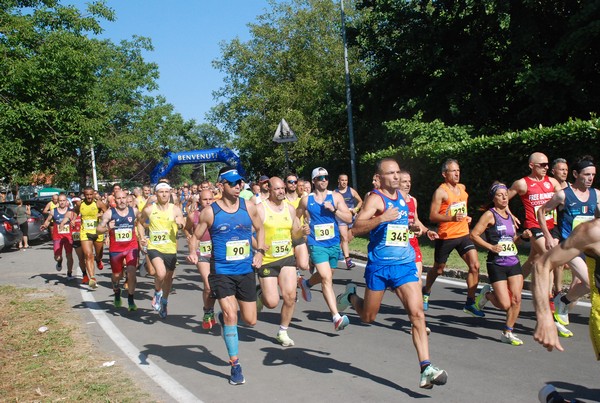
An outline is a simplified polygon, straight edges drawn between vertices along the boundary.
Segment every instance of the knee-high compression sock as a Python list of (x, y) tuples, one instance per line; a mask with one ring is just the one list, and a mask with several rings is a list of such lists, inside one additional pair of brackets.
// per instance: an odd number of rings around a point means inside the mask
[(225, 325), (223, 329), (225, 342), (228, 352), (229, 357), (238, 356), (238, 338), (237, 325)]

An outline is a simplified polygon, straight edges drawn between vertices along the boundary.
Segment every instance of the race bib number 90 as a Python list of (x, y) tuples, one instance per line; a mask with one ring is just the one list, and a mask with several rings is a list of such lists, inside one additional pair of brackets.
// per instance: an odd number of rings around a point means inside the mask
[(120, 228), (114, 230), (114, 234), (116, 242), (128, 242), (132, 240), (132, 229), (130, 228)]
[(393, 246), (406, 247), (408, 244), (409, 236), (408, 225), (388, 224), (386, 231), (385, 246)]
[(231, 261), (244, 260), (250, 256), (250, 244), (248, 240), (238, 240), (236, 241), (230, 241), (226, 243), (226, 260)]
[(320, 241), (328, 240), (329, 239), (333, 239), (335, 235), (334, 227), (334, 223), (327, 223), (325, 224), (319, 224), (314, 226), (315, 240)]
[(169, 243), (169, 233), (166, 229), (162, 231), (152, 231), (150, 234), (150, 243), (154, 245), (158, 245), (165, 244)]

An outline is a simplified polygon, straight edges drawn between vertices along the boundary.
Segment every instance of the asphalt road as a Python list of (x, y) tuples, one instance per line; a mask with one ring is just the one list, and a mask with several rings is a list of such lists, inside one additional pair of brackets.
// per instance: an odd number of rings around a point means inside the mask
[[(126, 308), (114, 309), (106, 252), (104, 261), (107, 268), (98, 274), (99, 288), (92, 292), (77, 283), (65, 283), (65, 271), (55, 272), (50, 243), (40, 244), (24, 252), (14, 251), (0, 254), (0, 284), (49, 289), (66, 295), (74, 313), (79, 315), (93, 342), (105, 351), (113, 354), (116, 364), (124, 367), (159, 401), (247, 401), (251, 402), (304, 401), (404, 401), (415, 398), (438, 402), (537, 401), (538, 390), (546, 383), (553, 383), (566, 397), (599, 403), (598, 364), (594, 357), (588, 334), (589, 306), (577, 306), (571, 316), (573, 338), (561, 340), (566, 352), (548, 352), (533, 340), (534, 316), (530, 294), (524, 294), (522, 312), (515, 331), (526, 343), (516, 348), (499, 341), (505, 313), (486, 306), (486, 319), (474, 318), (462, 312), (466, 289), (463, 281), (441, 278), (434, 285), (427, 321), (432, 333), (429, 340), (432, 363), (448, 371), (448, 384), (428, 390), (419, 389), (419, 369), (406, 315), (395, 295), (387, 292), (375, 324), (363, 324), (351, 307), (347, 312), (351, 325), (341, 332), (335, 332), (319, 287), (313, 287), (313, 302), (299, 301), (289, 333), (296, 343), (294, 347), (283, 348), (274, 340), (278, 327), (279, 310), (263, 310), (255, 328), (240, 326), (240, 359), (246, 379), (246, 385), (232, 387), (228, 383), (229, 369), (226, 349), (218, 326), (208, 333), (201, 329), (202, 309), (200, 277), (195, 268), (185, 262), (186, 247), (180, 240), (180, 255), (174, 283), (175, 293), (169, 299), (169, 317), (162, 321), (150, 306), (153, 287), (150, 277), (139, 277), (137, 298), (138, 312), (129, 313)], [(334, 278), (334, 288), (339, 294), (350, 280), (359, 285), (359, 296), (364, 293), (363, 266), (359, 264), (354, 270), (337, 269)]]

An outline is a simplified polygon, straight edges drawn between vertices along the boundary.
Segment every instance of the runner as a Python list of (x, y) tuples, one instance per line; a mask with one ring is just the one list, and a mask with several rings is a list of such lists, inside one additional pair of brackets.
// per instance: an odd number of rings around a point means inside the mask
[(51, 210), (56, 208), (57, 206), (58, 208), (58, 194), (55, 194), (51, 196), (51, 200), (47, 203), (42, 212), (45, 215), (49, 214)]
[[(562, 158), (556, 158), (552, 164), (552, 175), (558, 182), (560, 189), (563, 189), (568, 186), (567, 177), (568, 179), (568, 168), (567, 161)], [(561, 266), (554, 269), (553, 274), (553, 288), (552, 292), (555, 297), (558, 294), (562, 291), (563, 271), (569, 267), (567, 266)], [(572, 275), (572, 282), (570, 286), (571, 287), (575, 286), (579, 281), (577, 277)], [(558, 212), (557, 217), (554, 224), (559, 226), (562, 212)]]
[(475, 296), (479, 279), (479, 272), (480, 268), (477, 251), (469, 236), (469, 225), (472, 219), (468, 214), (467, 202), (468, 196), (464, 185), (460, 183), (460, 168), (457, 160), (449, 159), (442, 164), (442, 175), (445, 180), (434, 193), (430, 209), (430, 222), (439, 223), (438, 233), (439, 239), (435, 239), (434, 266), (427, 274), (425, 287), (423, 289), (423, 295), (424, 311), (428, 310), (431, 289), (437, 277), (442, 274), (451, 251), (456, 250), (468, 266), (467, 283), (467, 297), (463, 312), (479, 317), (485, 317), (484, 313), (477, 309), (475, 305)]
[(59, 225), (70, 210), (67, 198), (63, 192), (58, 195), (58, 206), (49, 211), (48, 217), (42, 225), (41, 230), (48, 228), (50, 222), (54, 222), (52, 233), (54, 256), (56, 263), (56, 271), (62, 271), (62, 261), (63, 263), (62, 252), (64, 248), (67, 263), (67, 281), (70, 281), (74, 279), (72, 272), (73, 270), (73, 241), (71, 233), (71, 228), (68, 224), (59, 231)]
[[(363, 201), (360, 196), (356, 191), (356, 190), (348, 186), (348, 174), (340, 174), (338, 177), (338, 186), (334, 191), (341, 194), (348, 208), (352, 214), (353, 220), (363, 204)], [(352, 261), (349, 254), (349, 243), (352, 239), (352, 232), (349, 230), (352, 228), (352, 224), (347, 224), (339, 219), (338, 222), (341, 240), (340, 245), (347, 268), (351, 269), (356, 266)]]
[[(305, 236), (292, 239), (297, 268), (301, 270), (309, 270), (309, 254)], [(295, 210), (298, 208), (301, 198), (298, 194), (298, 185), (299, 181), (296, 175), (290, 174), (286, 176), (285, 187), (285, 201), (291, 205)], [(300, 219), (300, 225), (304, 224), (304, 220), (302, 216)], [(298, 273), (298, 282), (301, 282), (301, 275)], [(307, 300), (308, 296), (303, 294), (304, 299)]]
[(73, 214), (66, 215), (59, 226), (59, 230), (75, 216), (80, 214), (81, 218), (80, 240), (85, 259), (86, 269), (85, 273), (89, 279), (89, 286), (93, 291), (98, 287), (95, 275), (95, 269), (94, 260), (99, 270), (103, 270), (102, 256), (104, 244), (104, 236), (96, 233), (99, 216), (107, 210), (107, 206), (94, 196), (100, 197), (92, 187), (84, 187), (84, 199), (76, 204), (73, 210)]
[(171, 290), (173, 277), (177, 261), (177, 230), (184, 228), (185, 222), (180, 208), (169, 201), (171, 197), (171, 186), (163, 181), (155, 186), (156, 203), (145, 206), (138, 219), (138, 233), (143, 234), (145, 231), (143, 223), (149, 220), (149, 239), (143, 238), (140, 243), (142, 247), (147, 247), (147, 254), (156, 272), (154, 277), (155, 291), (152, 301), (152, 306), (164, 320), (167, 316), (168, 297)]
[(408, 314), (413, 327), (412, 337), (421, 370), (419, 387), (429, 389), (436, 385), (444, 385), (447, 381), (447, 372), (435, 367), (430, 362), (429, 351), (421, 293), (415, 260), (415, 253), (409, 242), (409, 212), (408, 207), (399, 189), (400, 169), (398, 163), (389, 157), (378, 162), (377, 172), (380, 179), (380, 189), (373, 192), (366, 201), (355, 222), (354, 230), (358, 235), (369, 232), (368, 259), (364, 275), (366, 286), (364, 300), (356, 294), (356, 285), (351, 283), (346, 286), (346, 291), (337, 297), (338, 308), (343, 310), (352, 305), (364, 322), (370, 323), (374, 321), (379, 310), (386, 289), (390, 288), (399, 298)]
[(270, 177), (269, 198), (258, 205), (258, 213), (264, 226), (266, 251), (261, 269), (257, 271), (260, 285), (257, 294), (257, 309), (259, 313), (262, 309), (263, 305), (270, 309), (276, 308), (279, 303), (280, 296), (277, 288), (279, 284), (283, 301), (279, 328), (276, 338), (277, 342), (285, 347), (294, 345), (294, 341), (288, 336), (288, 329), (295, 308), (297, 283), (296, 268), (293, 247), (293, 239), (299, 239), (310, 233), (308, 225), (300, 226), (294, 207), (286, 201), (285, 186), (284, 182), (278, 177)]
[(343, 330), (349, 323), (348, 316), (339, 314), (335, 301), (335, 294), (333, 288), (333, 272), (336, 267), (340, 250), (340, 243), (338, 219), (348, 223), (352, 221), (352, 215), (342, 197), (339, 193), (326, 190), (329, 178), (326, 168), (319, 167), (312, 170), (312, 179), (315, 187), (314, 192), (302, 198), (296, 213), (299, 218), (304, 216), (310, 227), (310, 233), (307, 241), (311, 260), (315, 265), (317, 271), (307, 280), (302, 279), (300, 283), (303, 295), (310, 295), (310, 287), (321, 282), (323, 296), (332, 316), (332, 320), (336, 331)]
[(251, 200), (256, 204), (258, 204), (265, 200), (269, 197), (269, 177), (265, 175), (261, 175), (259, 179), (258, 184), (259, 184), (260, 192), (254, 195), (252, 199)]
[[(199, 258), (195, 252), (199, 240), (207, 229), (210, 233), (214, 248), (211, 260), (212, 265), (209, 279), (211, 290), (218, 301), (222, 312), (218, 315), (231, 364), (231, 375), (229, 381), (230, 385), (239, 385), (245, 383), (238, 355), (239, 342), (237, 325), (238, 321), (238, 305), (243, 322), (249, 326), (255, 326), (257, 317), (256, 304), (256, 280), (253, 268), (260, 269), (265, 251), (263, 226), (257, 211), (256, 205), (239, 198), (242, 178), (235, 168), (225, 167), (219, 171), (218, 185), (222, 192), (222, 198), (201, 211), (199, 223), (189, 242), (189, 262), (196, 264)], [(256, 230), (257, 247), (252, 256), (252, 227)]]
[(549, 274), (554, 267), (565, 264), (581, 254), (585, 253), (589, 271), (589, 279), (591, 291), (591, 310), (589, 322), (590, 337), (594, 348), (596, 359), (600, 361), (600, 218), (592, 221), (583, 223), (575, 228), (567, 239), (541, 256), (536, 262), (533, 268), (533, 294), (537, 323), (534, 334), (534, 340), (541, 344), (550, 352), (555, 348), (563, 352), (554, 324), (554, 320), (547, 297), (549, 290)]
[[(209, 331), (216, 323), (214, 311), (215, 300), (211, 294), (209, 279), (210, 270), (210, 262), (212, 255), (212, 243), (209, 230), (206, 230), (201, 236), (199, 240), (199, 246), (197, 250), (198, 258), (196, 266), (201, 276), (203, 283), (203, 313), (202, 328)], [(187, 217), (185, 231), (187, 240), (189, 241), (193, 235), (198, 224), (201, 211), (214, 202), (214, 197), (211, 190), (206, 189), (201, 191), (199, 195), (199, 200), (191, 204)]]
[[(492, 201), (471, 232), (471, 238), (476, 245), (488, 250), (487, 262), (487, 269), (491, 286), (487, 284), (483, 287), (476, 299), (477, 310), (483, 311), (485, 304), (489, 301), (497, 308), (505, 311), (507, 315), (503, 331), (500, 337), (501, 342), (517, 346), (522, 345), (523, 341), (513, 334), (513, 329), (520, 312), (521, 302), (521, 293), (523, 286), (523, 278), (521, 265), (517, 256), (518, 252), (515, 243), (520, 239), (513, 218), (508, 209), (508, 189), (505, 184), (495, 181), (488, 193)], [(521, 237), (531, 238), (531, 230), (526, 230)], [(480, 236), (485, 232), (485, 240)]]
[(134, 297), (136, 285), (136, 272), (138, 261), (139, 239), (136, 232), (136, 218), (138, 214), (137, 208), (127, 205), (127, 199), (128, 197), (124, 191), (120, 190), (116, 190), (113, 195), (115, 199), (116, 207), (112, 207), (104, 213), (96, 229), (98, 234), (102, 234), (109, 233), (110, 241), (109, 252), (112, 275), (111, 278), (113, 286), (115, 308), (122, 307), (121, 296), (120, 282), (123, 277), (123, 266), (125, 265), (126, 273), (126, 280), (128, 295), (128, 311), (137, 311)]
[[(574, 164), (572, 173), (574, 178), (574, 183), (554, 193), (552, 199), (538, 209), (537, 216), (546, 241), (546, 248), (551, 249), (553, 245), (553, 238), (543, 218), (546, 214), (558, 208), (561, 214), (560, 227), (560, 238), (563, 242), (571, 233), (574, 228), (583, 222), (592, 220), (600, 214), (600, 191), (591, 187), (594, 181), (596, 170), (591, 156), (584, 156)], [(557, 322), (565, 326), (569, 325), (568, 309), (570, 303), (590, 292), (588, 269), (582, 256), (578, 256), (568, 262), (573, 274), (580, 280), (565, 294), (559, 293), (554, 297), (554, 316)]]

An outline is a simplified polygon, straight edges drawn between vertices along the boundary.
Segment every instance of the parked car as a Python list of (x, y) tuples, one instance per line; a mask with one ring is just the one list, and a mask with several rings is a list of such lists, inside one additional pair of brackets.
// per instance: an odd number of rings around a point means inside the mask
[[(41, 225), (45, 222), (45, 218), (41, 212), (37, 208), (33, 207), (30, 207), (31, 211), (31, 215), (28, 219), (28, 237), (29, 241), (34, 241), (40, 239), (47, 239), (49, 236), (48, 229), (41, 230)], [(11, 202), (4, 202), (0, 204), (0, 213), (4, 214), (10, 218), (16, 218), (16, 213), (17, 205)]]
[(21, 241), (22, 237), (22, 233), (17, 224), (15, 220), (3, 214), (0, 214), (0, 235), (2, 238), (3, 245), (2, 249), (5, 250), (17, 245)]

